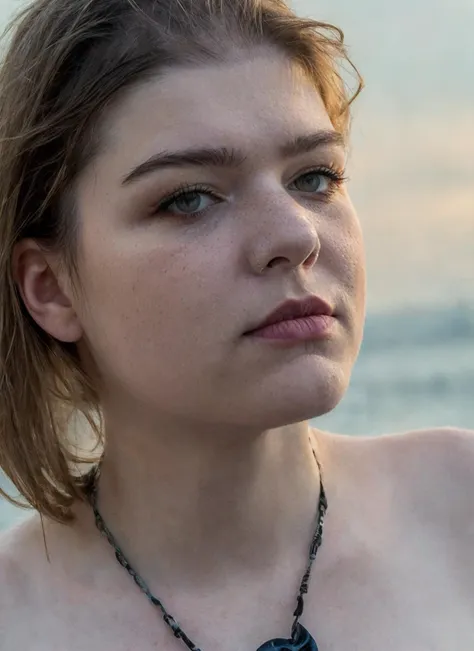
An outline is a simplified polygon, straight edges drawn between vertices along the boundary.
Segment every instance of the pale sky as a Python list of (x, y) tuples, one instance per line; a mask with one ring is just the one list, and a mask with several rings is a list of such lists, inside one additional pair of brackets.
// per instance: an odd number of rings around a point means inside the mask
[[(340, 0), (295, 0), (294, 5), (300, 12), (323, 21), (332, 21), (344, 30), (352, 58), (366, 79), (367, 87), (354, 106), (353, 148), (349, 170), (350, 186), (365, 232), (369, 279), (369, 307), (380, 309), (423, 303), (445, 304), (464, 299), (474, 305), (474, 83), (474, 1), (467, 0), (400, 0), (396, 2)], [(0, 25), (21, 3), (17, 0), (0, 0)]]
[(336, 23), (344, 30), (351, 55), (365, 78), (367, 87), (354, 106), (352, 167), (352, 193), (364, 227), (368, 260), (370, 304), (376, 307), (425, 302), (438, 304), (465, 299), (474, 305), (474, 83), (474, 1), (468, 0), (400, 0), (395, 2), (340, 0), (297, 0), (294, 5), (305, 14)]

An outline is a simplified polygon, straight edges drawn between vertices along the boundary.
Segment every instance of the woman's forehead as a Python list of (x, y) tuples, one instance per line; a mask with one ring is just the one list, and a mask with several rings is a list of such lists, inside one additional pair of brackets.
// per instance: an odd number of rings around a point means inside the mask
[(254, 153), (256, 148), (274, 148), (303, 135), (334, 129), (315, 85), (302, 75), (296, 74), (287, 61), (279, 57), (261, 56), (253, 60), (192, 69), (178, 69), (146, 83), (130, 92), (109, 114), (105, 122), (105, 145), (103, 149), (107, 159), (119, 156), (127, 160), (129, 165), (135, 165), (159, 152), (208, 147), (225, 148)]

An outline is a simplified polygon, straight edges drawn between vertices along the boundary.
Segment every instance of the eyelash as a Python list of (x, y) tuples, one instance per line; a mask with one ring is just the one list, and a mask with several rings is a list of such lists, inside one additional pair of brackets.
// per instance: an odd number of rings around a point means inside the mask
[[(175, 191), (159, 203), (156, 208), (154, 214), (166, 213), (169, 207), (176, 201), (188, 194), (200, 193), (209, 195), (216, 199), (221, 199), (210, 187), (203, 184), (198, 184), (192, 185), (184, 183), (177, 187)], [(313, 168), (301, 173), (293, 182), (304, 176), (311, 174), (317, 174), (328, 177), (332, 184), (329, 190), (323, 194), (323, 200), (327, 202), (348, 179), (345, 175), (345, 172), (333, 166), (328, 167), (323, 167)], [(196, 219), (206, 212), (209, 208), (189, 214), (176, 215), (176, 217), (182, 217), (188, 221), (192, 219)]]

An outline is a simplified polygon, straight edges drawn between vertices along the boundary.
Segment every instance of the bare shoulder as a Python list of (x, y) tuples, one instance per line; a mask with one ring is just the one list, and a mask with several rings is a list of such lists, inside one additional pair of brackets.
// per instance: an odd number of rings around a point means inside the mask
[[(28, 630), (33, 624), (36, 615), (39, 611), (38, 605), (45, 599), (42, 593), (45, 561), (39, 551), (44, 546), (40, 518), (35, 513), (2, 534), (0, 538), (0, 614), (1, 648), (7, 651), (20, 648), (27, 649), (31, 648), (32, 641), (29, 636)], [(25, 621), (29, 621), (29, 625), (25, 627)]]
[(404, 433), (381, 436), (378, 442), (380, 458), (398, 474), (400, 478), (421, 490), (426, 489), (431, 491), (437, 486), (445, 492), (450, 497), (468, 497), (471, 504), (471, 496), (464, 493), (471, 485), (474, 489), (474, 431), (451, 427), (442, 428), (422, 429)]
[(40, 518), (35, 514), (16, 524), (0, 535), (0, 613), (4, 613), (9, 604), (15, 607), (17, 600), (23, 600), (29, 592), (31, 577), (30, 571), (35, 563), (36, 551), (41, 533)]
[(439, 427), (435, 428), (421, 429), (400, 433), (393, 433), (376, 436), (355, 436), (331, 434), (327, 432), (317, 432), (316, 435), (325, 448), (345, 460), (366, 458), (367, 462), (396, 464), (401, 471), (416, 471), (416, 475), (432, 474), (433, 469), (455, 472), (459, 479), (463, 477), (468, 481), (474, 481), (474, 430), (451, 427)]
[(84, 648), (87, 644), (82, 637), (76, 636), (73, 644), (68, 637), (75, 628), (78, 617), (82, 617), (84, 622), (91, 620), (102, 603), (104, 593), (110, 598), (114, 594), (114, 566), (109, 570), (103, 558), (108, 558), (108, 549), (104, 547), (95, 527), (93, 517), (88, 507), (78, 504), (75, 508), (75, 519), (69, 523), (60, 523), (44, 517), (43, 522), (38, 514), (29, 517), (0, 536), (0, 651), (44, 651), (53, 649)]
[(467, 524), (473, 520), (474, 512), (474, 431), (460, 428), (435, 428), (410, 432), (404, 435), (392, 436), (387, 447), (391, 468), (395, 474), (400, 467), (400, 477), (405, 481), (405, 490), (412, 503), (419, 506), (427, 520), (441, 518), (447, 527), (449, 523), (468, 536), (471, 542), (474, 538), (474, 528)]
[[(0, 534), (0, 571), (4, 572), (20, 564), (29, 556), (39, 537), (40, 533), (40, 519), (36, 513), (29, 515), (15, 524), (5, 531)], [(4, 581), (0, 584), (3, 588)], [(6, 578), (3, 573), (2, 578)]]
[(474, 526), (468, 530), (466, 523), (470, 520), (474, 521), (474, 430), (451, 427), (440, 427), (369, 437), (345, 436), (322, 434), (322, 438), (337, 460), (341, 475), (347, 474), (360, 485), (366, 485), (373, 491), (393, 491), (395, 500), (428, 523), (432, 521), (450, 523), (462, 522), (464, 531), (474, 538)]
[(405, 448), (425, 454), (429, 454), (434, 459), (446, 461), (455, 460), (467, 454), (474, 458), (474, 430), (465, 429), (453, 427), (438, 427), (434, 428), (419, 429), (402, 433), (390, 434), (382, 435), (379, 439), (393, 448), (397, 448), (401, 451)]

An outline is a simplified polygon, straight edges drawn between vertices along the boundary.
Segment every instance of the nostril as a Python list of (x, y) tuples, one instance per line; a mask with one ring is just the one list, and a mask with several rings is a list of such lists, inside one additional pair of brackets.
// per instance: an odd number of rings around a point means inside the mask
[(268, 267), (271, 268), (278, 266), (281, 264), (285, 264), (290, 263), (288, 259), (282, 256), (281, 256), (273, 258), (268, 264)]
[(318, 249), (313, 251), (304, 262), (304, 266), (309, 267), (313, 266), (319, 257), (320, 247), (318, 247)]

